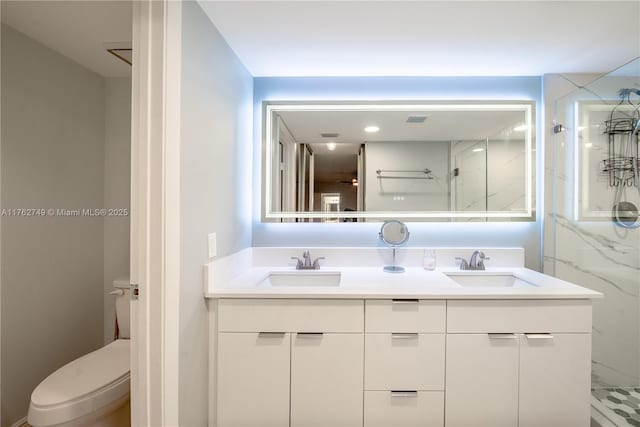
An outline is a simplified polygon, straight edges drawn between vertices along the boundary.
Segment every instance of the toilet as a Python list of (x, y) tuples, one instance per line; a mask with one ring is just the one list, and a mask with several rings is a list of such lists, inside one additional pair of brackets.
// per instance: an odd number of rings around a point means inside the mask
[(27, 422), (34, 427), (115, 427), (130, 426), (130, 317), (129, 308), (130, 294), (128, 277), (113, 281), (114, 290), (110, 293), (116, 297), (116, 315), (118, 327), (118, 338), (102, 348), (81, 357), (65, 365), (54, 372), (41, 382), (32, 393)]

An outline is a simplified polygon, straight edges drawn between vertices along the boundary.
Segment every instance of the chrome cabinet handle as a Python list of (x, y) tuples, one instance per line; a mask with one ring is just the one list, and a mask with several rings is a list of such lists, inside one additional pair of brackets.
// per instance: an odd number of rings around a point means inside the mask
[(555, 339), (554, 338), (553, 334), (547, 333), (524, 333), (528, 340), (529, 339), (551, 340)]
[(417, 391), (409, 390), (393, 390), (390, 392), (392, 397), (417, 397)]
[(420, 301), (417, 299), (392, 299), (392, 304), (416, 304)]
[(419, 336), (419, 334), (417, 333), (392, 333), (391, 335), (392, 339), (417, 339)]
[(488, 333), (489, 338), (492, 339), (516, 339), (517, 337), (518, 336), (514, 333)]
[(281, 337), (285, 335), (285, 332), (278, 332), (266, 331), (262, 331), (258, 333), (259, 338), (260, 337)]

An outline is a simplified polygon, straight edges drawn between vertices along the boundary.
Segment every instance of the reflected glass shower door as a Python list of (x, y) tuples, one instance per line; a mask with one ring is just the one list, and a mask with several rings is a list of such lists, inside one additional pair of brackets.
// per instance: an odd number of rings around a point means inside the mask
[[(545, 258), (544, 271), (557, 277), (603, 293), (605, 298), (594, 300), (592, 358), (592, 412), (594, 420), (602, 426), (617, 426), (640, 425), (640, 228), (633, 228), (640, 223), (616, 224), (613, 208), (621, 201), (640, 207), (640, 194), (636, 183), (629, 184), (632, 180), (624, 180), (623, 186), (616, 186), (606, 162), (613, 156), (631, 156), (631, 135), (617, 135), (624, 144), (615, 149), (611, 147), (611, 129), (607, 127), (614, 109), (621, 101), (621, 89), (640, 88), (640, 59), (639, 59), (556, 100), (554, 117), (557, 131), (547, 144)], [(622, 114), (631, 116), (634, 106), (623, 103)], [(624, 171), (614, 171), (628, 177)], [(640, 96), (630, 101), (640, 101)]]
[(453, 199), (454, 203), (452, 209), (456, 211), (487, 211), (487, 151), (488, 145), (486, 140), (480, 141), (463, 141), (452, 143), (453, 179)]

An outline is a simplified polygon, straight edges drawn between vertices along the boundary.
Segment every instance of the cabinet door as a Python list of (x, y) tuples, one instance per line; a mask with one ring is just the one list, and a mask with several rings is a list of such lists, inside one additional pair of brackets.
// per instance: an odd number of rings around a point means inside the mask
[(526, 334), (520, 337), (520, 381), (519, 394), (520, 398), (519, 427), (555, 426), (559, 427), (588, 426), (590, 422), (590, 378), (591, 356), (591, 334)]
[(363, 427), (363, 364), (364, 338), (363, 334), (306, 334), (296, 333), (292, 338), (291, 365), (291, 427)]
[(518, 421), (518, 350), (519, 344), (517, 334), (448, 334), (446, 344), (445, 424), (449, 427), (515, 427)]
[(217, 409), (218, 427), (252, 426), (259, 427), (289, 427), (290, 354), (290, 333), (219, 333)]

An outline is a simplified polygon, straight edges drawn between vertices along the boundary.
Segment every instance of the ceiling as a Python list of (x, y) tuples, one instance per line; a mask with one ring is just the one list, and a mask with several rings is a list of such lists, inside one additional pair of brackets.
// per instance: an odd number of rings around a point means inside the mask
[[(530, 1), (518, 0), (496, 1), (304, 1), (231, 1), (199, 0), (204, 10), (253, 76), (426, 76), (541, 75), (547, 73), (607, 73), (640, 55), (640, 0), (620, 1)], [(129, 76), (131, 67), (106, 52), (105, 44), (130, 45), (132, 20), (131, 0), (43, 1), (12, 1), (2, 0), (2, 21), (32, 38), (106, 77)]]
[(130, 77), (131, 67), (127, 64), (106, 51), (106, 47), (116, 47), (131, 46), (132, 34), (132, 1), (13, 1), (1, 0), (1, 18), (3, 22), (33, 39), (71, 59), (96, 73), (105, 77)]
[[(350, 154), (358, 153), (352, 148), (365, 142), (386, 141), (432, 141), (475, 140), (503, 135), (502, 131), (512, 131), (514, 127), (524, 123), (525, 114), (521, 111), (402, 111), (282, 111), (278, 112), (292, 135), (297, 142), (311, 144), (326, 143), (330, 141), (336, 142), (338, 151), (344, 143), (349, 146)], [(410, 116), (427, 116), (423, 123), (406, 123)], [(380, 131), (374, 133), (366, 133), (363, 128), (373, 125), (378, 126)], [(321, 133), (338, 133), (339, 137), (329, 138), (321, 137)]]
[(541, 75), (548, 73), (604, 73), (612, 70), (640, 55), (640, 1), (527, 1), (521, 0), (491, 1), (229, 1), (199, 0), (207, 14), (253, 76), (487, 76)]

